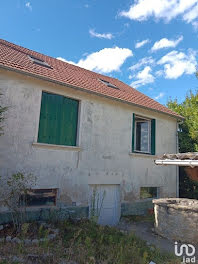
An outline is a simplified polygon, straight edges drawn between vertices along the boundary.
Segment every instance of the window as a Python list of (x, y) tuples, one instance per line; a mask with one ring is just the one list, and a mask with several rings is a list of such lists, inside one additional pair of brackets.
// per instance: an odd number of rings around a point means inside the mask
[(136, 117), (135, 120), (135, 150), (137, 151), (146, 152), (150, 152), (150, 120), (143, 119), (138, 117)]
[(27, 206), (54, 206), (56, 205), (57, 189), (31, 189), (33, 190), (28, 190), (26, 194), (22, 195), (20, 199), (21, 204), (25, 204)]
[(138, 116), (138, 115), (133, 114), (133, 125), (132, 144), (132, 151), (134, 152), (145, 153), (155, 155), (155, 119), (150, 119)]
[(43, 143), (59, 145), (76, 146), (77, 135), (78, 117), (78, 113), (79, 101), (72, 99), (59, 95), (43, 92), (42, 96), (39, 127), (38, 138), (38, 143)]
[(28, 55), (29, 57), (33, 62), (33, 63), (43, 66), (50, 68), (52, 68), (50, 65), (43, 60), (40, 59), (33, 56)]
[(160, 188), (156, 187), (141, 187), (140, 190), (140, 199), (156, 198), (158, 198), (158, 192), (159, 190), (158, 189)]
[(99, 79), (101, 82), (109, 87), (116, 89), (119, 89), (117, 86), (105, 80), (101, 79)]

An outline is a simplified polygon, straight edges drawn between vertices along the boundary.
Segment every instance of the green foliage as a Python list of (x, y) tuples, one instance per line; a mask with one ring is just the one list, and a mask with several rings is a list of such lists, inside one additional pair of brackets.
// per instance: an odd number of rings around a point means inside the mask
[(198, 182), (192, 181), (187, 175), (184, 169), (184, 167), (180, 167), (179, 170), (179, 179), (180, 177), (179, 184), (179, 197), (193, 199), (198, 199)]
[(26, 236), (27, 235), (30, 224), (28, 223), (23, 223), (21, 227), (21, 237), (24, 239)]
[(13, 224), (17, 231), (20, 231), (21, 229), (22, 224), (26, 222), (26, 200), (25, 198), (28, 190), (32, 188), (36, 183), (36, 177), (30, 174), (26, 175), (22, 174), (24, 173), (17, 173), (7, 176), (3, 176), (5, 177), (0, 176), (0, 203), (7, 207), (11, 213), (12, 219)]
[(187, 95), (185, 99), (182, 103), (178, 103), (177, 99), (174, 100), (170, 100), (167, 104), (168, 107), (172, 110), (183, 116), (186, 119), (179, 126), (179, 152), (194, 152), (198, 151), (198, 91), (194, 94), (190, 91)]
[(41, 225), (39, 226), (38, 235), (39, 239), (43, 238), (46, 239), (47, 239), (47, 238), (49, 234), (49, 230), (43, 227), (45, 226)]
[[(179, 138), (179, 152), (183, 153), (188, 152), (198, 152), (198, 91), (194, 94), (190, 91), (187, 95), (185, 99), (182, 103), (178, 103), (177, 99), (169, 101), (167, 105), (170, 109), (176, 112), (184, 117), (185, 119), (179, 126), (179, 130), (178, 134)], [(198, 199), (198, 183), (191, 181), (185, 172), (183, 168), (180, 168), (180, 181), (179, 185), (180, 189), (180, 197)]]

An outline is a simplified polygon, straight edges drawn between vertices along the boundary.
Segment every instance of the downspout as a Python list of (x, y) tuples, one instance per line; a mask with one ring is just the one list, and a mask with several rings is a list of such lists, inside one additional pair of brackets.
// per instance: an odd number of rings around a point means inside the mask
[[(179, 198), (179, 166), (176, 166), (176, 197)], [(179, 151), (178, 135), (179, 124), (178, 120), (176, 123), (176, 153), (180, 152)]]
[[(179, 120), (178, 120), (176, 124), (176, 153), (179, 153), (179, 143), (178, 134), (179, 128), (179, 124), (181, 124), (184, 122)], [(179, 198), (179, 166), (176, 166), (176, 197)]]

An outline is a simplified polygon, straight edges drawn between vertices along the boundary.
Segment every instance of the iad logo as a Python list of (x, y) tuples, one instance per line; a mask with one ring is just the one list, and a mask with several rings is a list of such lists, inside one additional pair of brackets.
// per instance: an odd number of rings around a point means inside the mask
[(195, 258), (195, 247), (193, 245), (189, 244), (185, 245), (187, 244), (182, 244), (179, 248), (178, 250), (178, 242), (175, 242), (175, 255), (180, 257), (183, 256), (182, 263), (195, 263), (196, 259)]

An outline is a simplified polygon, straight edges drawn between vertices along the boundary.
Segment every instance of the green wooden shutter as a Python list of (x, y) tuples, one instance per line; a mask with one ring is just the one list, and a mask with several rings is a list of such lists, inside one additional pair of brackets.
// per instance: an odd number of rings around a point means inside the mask
[(51, 144), (59, 144), (58, 129), (58, 124), (60, 121), (60, 105), (62, 98), (62, 96), (52, 94), (44, 92), (42, 94), (41, 108), (40, 117), (39, 129), (38, 138), (38, 142), (46, 143)]
[(52, 127), (51, 128), (52, 133), (53, 131), (53, 136), (52, 134), (51, 139), (50, 143), (53, 144), (61, 145), (60, 134), (61, 122), (62, 122), (61, 118), (62, 106), (64, 97), (59, 95), (52, 95), (51, 108), (52, 106), (53, 116), (54, 118), (52, 122), (50, 122)]
[(59, 109), (59, 105), (61, 102), (62, 97), (58, 95), (48, 94), (48, 99), (49, 97), (48, 104), (49, 104), (48, 106), (49, 110), (48, 117), (47, 123), (48, 121), (48, 128), (49, 144), (59, 144), (59, 140), (58, 129), (60, 121)]
[(60, 133), (60, 144), (63, 145), (75, 146), (76, 144), (77, 133), (78, 119), (78, 107), (79, 101), (64, 97), (63, 103), (62, 105)]
[(49, 103), (49, 99), (48, 94), (44, 93), (42, 93), (41, 107), (40, 114), (39, 130), (38, 137), (38, 142), (47, 143), (49, 143), (50, 140), (50, 136), (48, 132), (49, 130), (49, 126), (48, 122), (50, 114)]
[(64, 97), (60, 95), (51, 94), (49, 93), (43, 92), (42, 97), (39, 128), (38, 138), (38, 142), (51, 144), (76, 146), (77, 129), (78, 119), (78, 101)]
[(151, 154), (154, 155), (155, 155), (156, 151), (156, 121), (157, 120), (153, 119), (151, 121)]
[(43, 97), (43, 94), (42, 96), (41, 104), (40, 115), (39, 128), (38, 137), (37, 141), (40, 142), (45, 141), (47, 128), (46, 129), (46, 125), (47, 123), (45, 122), (46, 118), (46, 114), (47, 110), (46, 109), (47, 105), (46, 102), (46, 98)]
[(132, 152), (134, 152), (135, 148), (135, 114), (133, 113), (132, 128)]

